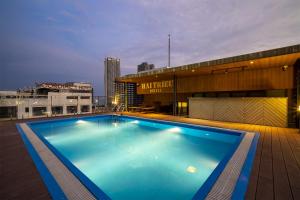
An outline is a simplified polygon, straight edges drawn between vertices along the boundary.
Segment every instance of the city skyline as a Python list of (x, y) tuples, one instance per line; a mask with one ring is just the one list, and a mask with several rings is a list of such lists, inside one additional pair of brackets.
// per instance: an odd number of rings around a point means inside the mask
[(0, 5), (0, 40), (1, 44), (0, 51), (1, 71), (0, 76), (0, 90), (9, 89), (13, 90), (20, 87), (31, 86), (37, 81), (52, 81), (56, 82), (77, 81), (92, 82), (97, 95), (104, 95), (103, 79), (104, 67), (103, 61), (106, 56), (113, 56), (121, 59), (121, 74), (135, 73), (137, 65), (143, 62), (155, 63), (156, 68), (167, 66), (168, 33), (172, 34), (171, 49), (171, 65), (175, 66), (269, 49), (296, 44), (300, 43), (300, 17), (298, 11), (300, 7), (300, 2), (291, 0), (286, 1), (270, 0), (244, 2), (233, 0), (225, 0), (216, 2), (206, 1), (178, 1), (174, 4), (170, 1), (103, 1), (38, 1), (32, 0), (27, 2), (11, 1), (1, 1)]

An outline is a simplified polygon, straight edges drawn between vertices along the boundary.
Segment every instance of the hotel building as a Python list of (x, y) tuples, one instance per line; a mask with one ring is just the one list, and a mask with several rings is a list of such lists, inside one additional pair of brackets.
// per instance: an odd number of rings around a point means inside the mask
[(70, 115), (88, 113), (92, 113), (92, 96), (93, 90), (91, 84), (87, 83), (76, 83), (72, 82), (63, 84), (59, 83), (44, 83), (36, 84), (36, 88), (19, 91), (0, 91), (0, 118), (15, 118), (20, 119), (51, 116)]
[[(220, 121), (227, 121), (283, 127), (299, 127), (299, 115), (297, 111), (300, 105), (300, 45), (296, 45), (286, 47), (242, 55), (202, 62), (169, 68), (161, 68), (124, 76), (117, 78), (117, 82), (130, 83), (136, 87), (136, 95), (143, 95), (142, 107), (155, 107), (154, 111), (164, 113), (175, 115), (183, 115), (188, 117)], [(126, 96), (127, 91), (123, 92)], [(126, 105), (127, 108), (131, 107)]]
[(108, 57), (106, 57), (104, 63), (104, 87), (106, 99), (106, 106), (111, 106), (114, 99), (113, 99), (115, 95), (115, 79), (118, 77), (120, 77), (120, 59), (116, 58)]

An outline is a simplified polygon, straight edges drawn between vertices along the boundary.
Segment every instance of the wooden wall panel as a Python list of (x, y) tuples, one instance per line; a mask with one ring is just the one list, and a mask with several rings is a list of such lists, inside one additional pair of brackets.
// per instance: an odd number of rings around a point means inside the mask
[[(264, 124), (264, 111), (263, 113), (264, 105), (264, 98), (244, 98), (244, 109), (245, 119), (245, 123), (254, 124)], [(254, 113), (256, 114), (253, 114)]]
[[(192, 118), (198, 118), (202, 119), (213, 120), (214, 119), (214, 115), (213, 111), (214, 111), (215, 102), (210, 99), (211, 98), (203, 98), (200, 104), (192, 103), (189, 104), (189, 115), (192, 116), (194, 117)], [(198, 111), (200, 110), (201, 112)]]
[(288, 115), (287, 111), (287, 107), (288, 101), (287, 103), (287, 98), (265, 98), (264, 107), (264, 117), (265, 121), (264, 124), (267, 125), (272, 126), (276, 126), (285, 127), (287, 123), (287, 115)]
[(214, 116), (214, 120), (220, 121), (224, 121), (239, 122), (244, 121), (243, 104), (243, 102), (238, 98), (222, 98), (222, 100), (218, 101), (214, 101), (214, 99), (211, 99), (215, 102), (215, 106), (213, 110)]
[(234, 72), (230, 72), (226, 74), (223, 73), (204, 75), (185, 77), (178, 78), (178, 83), (177, 89), (178, 93), (206, 92), (221, 91), (234, 91), (257, 90), (280, 89), (289, 89), (293, 88), (293, 67), (289, 67), (286, 71), (282, 71), (281, 67), (276, 67), (272, 68), (264, 68), (252, 70), (247, 70)]
[(254, 124), (282, 127), (287, 127), (287, 104), (288, 106), (287, 98), (276, 98), (256, 97), (250, 98), (189, 98), (189, 117), (194, 118), (208, 119), (212, 120), (236, 122)]

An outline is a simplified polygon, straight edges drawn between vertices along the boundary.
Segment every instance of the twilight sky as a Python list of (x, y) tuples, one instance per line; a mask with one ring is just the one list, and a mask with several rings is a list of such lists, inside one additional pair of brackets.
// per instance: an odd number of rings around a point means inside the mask
[(145, 61), (155, 64), (156, 68), (166, 66), (167, 62), (167, 36), (169, 32), (172, 38), (171, 51), (171, 65), (175, 66), (242, 54), (296, 44), (300, 44), (300, 0), (254, 0), (248, 1), (234, 0), (78, 0), (0, 0), (0, 90), (16, 89), (26, 86), (33, 86), (36, 81), (55, 81), (59, 82), (74, 81), (84, 81), (93, 83), (97, 95), (103, 95), (103, 62), (105, 56), (112, 56), (121, 58), (121, 74), (136, 73), (136, 65)]

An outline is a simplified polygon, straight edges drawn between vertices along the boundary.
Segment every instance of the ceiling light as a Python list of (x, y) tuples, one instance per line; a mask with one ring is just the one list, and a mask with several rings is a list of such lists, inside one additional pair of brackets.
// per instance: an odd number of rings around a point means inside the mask
[(288, 69), (288, 65), (284, 65), (283, 67), (282, 65), (282, 70), (285, 71)]
[(254, 64), (254, 61), (250, 61), (250, 64)]

